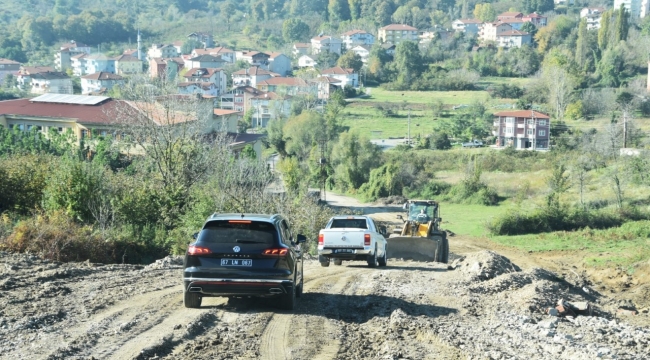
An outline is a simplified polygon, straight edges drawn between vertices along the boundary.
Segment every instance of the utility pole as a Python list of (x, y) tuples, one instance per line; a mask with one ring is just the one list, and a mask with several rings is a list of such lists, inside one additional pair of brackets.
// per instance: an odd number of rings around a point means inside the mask
[(320, 186), (320, 192), (323, 202), (326, 202), (326, 179), (327, 175), (325, 169), (327, 161), (325, 157), (326, 150), (327, 146), (327, 139), (319, 139), (318, 141), (321, 154), (319, 159), (320, 173), (320, 179), (321, 177)]
[(627, 108), (624, 108), (623, 115), (623, 148), (627, 148)]
[(408, 135), (407, 142), (409, 146), (411, 146), (410, 125), (410, 107), (408, 110)]

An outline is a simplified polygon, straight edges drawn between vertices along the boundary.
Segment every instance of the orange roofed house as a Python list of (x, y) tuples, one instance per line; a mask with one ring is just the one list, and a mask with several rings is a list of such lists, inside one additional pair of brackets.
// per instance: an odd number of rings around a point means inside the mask
[(517, 110), (515, 111), (503, 111), (494, 114), (493, 134), (497, 139), (496, 145), (501, 148), (508, 147), (513, 147), (516, 149), (549, 150), (550, 132), (550, 117), (543, 113), (531, 110)]

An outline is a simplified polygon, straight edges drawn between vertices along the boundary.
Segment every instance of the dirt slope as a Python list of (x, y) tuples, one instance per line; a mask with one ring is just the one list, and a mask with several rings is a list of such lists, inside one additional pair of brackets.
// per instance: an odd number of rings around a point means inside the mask
[[(467, 239), (453, 237), (450, 245), (456, 261), (454, 270), (449, 270), (446, 265), (389, 260), (389, 267), (370, 269), (362, 262), (347, 262), (342, 266), (321, 267), (316, 261), (306, 261), (305, 291), (294, 312), (278, 311), (269, 300), (230, 300), (218, 298), (206, 298), (201, 309), (185, 309), (182, 304), (181, 270), (178, 258), (167, 258), (149, 266), (98, 265), (86, 263), (64, 264), (40, 260), (34, 256), (0, 253), (0, 359), (315, 359), (589, 359), (598, 358), (639, 359), (650, 353), (650, 328), (641, 325), (649, 319), (646, 312), (633, 317), (616, 316), (607, 306), (609, 299), (592, 288), (563, 280), (556, 273), (520, 262), (487, 250)], [(590, 301), (596, 309), (594, 316), (580, 316), (572, 321), (546, 315), (542, 312), (560, 298), (570, 301)], [(381, 208), (375, 216), (389, 216), (391, 209)]]

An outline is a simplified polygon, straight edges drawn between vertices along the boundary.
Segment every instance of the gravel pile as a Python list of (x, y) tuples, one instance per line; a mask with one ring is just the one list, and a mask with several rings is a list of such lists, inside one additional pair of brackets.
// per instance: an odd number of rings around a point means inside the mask
[(492, 251), (483, 251), (474, 253), (466, 257), (458, 259), (453, 266), (458, 267), (466, 276), (467, 280), (472, 281), (483, 281), (495, 278), (496, 276), (509, 273), (521, 271), (519, 267), (514, 264), (507, 258)]

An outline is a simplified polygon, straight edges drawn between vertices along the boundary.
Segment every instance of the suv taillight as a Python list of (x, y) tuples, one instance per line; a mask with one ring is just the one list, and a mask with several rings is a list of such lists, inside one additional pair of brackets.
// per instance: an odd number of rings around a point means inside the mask
[(323, 245), (324, 243), (324, 234), (319, 234), (318, 241), (318, 245)]
[(190, 255), (205, 255), (210, 254), (212, 253), (210, 249), (206, 247), (197, 246), (191, 245), (188, 249), (187, 254)]
[(364, 237), (364, 245), (367, 246), (371, 245), (371, 238), (370, 234), (365, 234)]
[(287, 255), (288, 251), (288, 249), (284, 248), (268, 248), (270, 249), (266, 249), (261, 253), (264, 255), (272, 256), (276, 256), (278, 257)]

